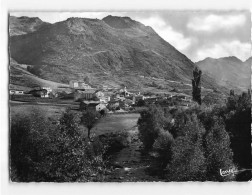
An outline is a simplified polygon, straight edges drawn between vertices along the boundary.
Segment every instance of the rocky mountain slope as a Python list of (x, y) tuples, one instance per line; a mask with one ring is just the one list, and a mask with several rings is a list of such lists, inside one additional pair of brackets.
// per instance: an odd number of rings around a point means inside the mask
[(40, 19), (36, 17), (31, 18), (29, 17), (20, 17), (10, 16), (9, 19), (9, 35), (12, 36), (17, 35), (21, 35), (33, 32), (45, 26), (50, 25), (49, 23), (45, 22), (44, 22)]
[[(44, 79), (57, 82), (67, 83), (72, 79), (82, 79), (87, 76), (93, 84), (103, 84), (117, 87), (121, 85), (136, 88), (143, 88), (145, 85), (144, 77), (163, 78), (170, 80), (178, 81), (191, 84), (192, 71), (195, 66), (193, 62), (171, 45), (160, 37), (152, 28), (144, 25), (127, 17), (122, 17), (108, 16), (101, 20), (82, 18), (70, 18), (64, 21), (44, 26), (31, 33), (11, 37), (9, 50), (11, 56), (17, 63), (30, 65), (40, 70), (41, 74), (38, 76)], [(203, 86), (210, 88), (218, 88), (213, 79), (205, 75), (203, 78)]]
[(28, 71), (27, 70), (27, 65), (23, 65), (19, 64), (12, 59), (10, 61), (9, 77), (10, 85), (9, 87), (12, 89), (19, 89), (23, 90), (28, 91), (35, 87), (43, 86), (47, 86), (52, 88), (53, 89), (68, 87), (68, 85), (64, 85), (64, 84), (51, 81), (40, 78), (33, 74)]
[(202, 70), (203, 71), (209, 73), (209, 75), (215, 79), (219, 85), (226, 87), (230, 89), (234, 89), (239, 91), (243, 91), (248, 89), (249, 87), (250, 89), (251, 77), (251, 66), (252, 58), (250, 58), (244, 62), (243, 62), (239, 59), (233, 56), (229, 57), (227, 57), (216, 59), (211, 58), (207, 58), (203, 60), (196, 63)]

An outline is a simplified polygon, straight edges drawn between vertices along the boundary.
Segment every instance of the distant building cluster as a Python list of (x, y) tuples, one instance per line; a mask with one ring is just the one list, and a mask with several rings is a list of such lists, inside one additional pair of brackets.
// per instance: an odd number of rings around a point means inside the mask
[(93, 88), (88, 84), (83, 81), (71, 80), (69, 83), (69, 87), (62, 90), (53, 90), (49, 87), (38, 87), (31, 90), (28, 93), (21, 90), (10, 89), (10, 96), (33, 96), (39, 98), (50, 98), (67, 99), (72, 100), (76, 102), (80, 102), (80, 110), (91, 109), (98, 111), (106, 110), (106, 112), (126, 112), (133, 109), (133, 107), (139, 106), (143, 106), (151, 104), (158, 104), (166, 106), (171, 106), (178, 103), (183, 106), (188, 106), (191, 102), (191, 96), (182, 93), (172, 92), (165, 94), (155, 94), (143, 95), (140, 91), (134, 90), (129, 90), (125, 87), (120, 89), (116, 88), (109, 87), (105, 85), (101, 87), (97, 88)]

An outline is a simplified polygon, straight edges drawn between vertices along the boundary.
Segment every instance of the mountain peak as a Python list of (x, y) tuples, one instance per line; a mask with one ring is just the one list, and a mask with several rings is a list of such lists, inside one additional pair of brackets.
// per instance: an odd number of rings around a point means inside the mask
[(230, 56), (226, 57), (222, 57), (217, 59), (207, 58), (203, 60), (196, 63), (200, 68), (203, 72), (206, 72), (212, 76), (219, 84), (219, 85), (232, 89), (243, 91), (250, 87), (250, 64), (245, 62), (243, 62), (238, 58), (234, 56)]
[(134, 20), (133, 20), (129, 17), (122, 17), (109, 15), (105, 17), (102, 20), (110, 26), (114, 28), (123, 29), (128, 28), (135, 27), (139, 25), (140, 25), (142, 24), (138, 22)]
[(238, 58), (235, 56), (228, 56), (226, 57), (214, 58), (210, 57), (206, 57), (206, 58), (202, 60), (197, 62), (197, 63), (205, 61), (209, 61), (218, 60), (216, 61), (221, 60), (226, 60), (234, 62), (241, 63), (242, 61)]
[(248, 62), (251, 63), (252, 61), (252, 57), (250, 57), (244, 62)]
[(39, 18), (37, 17), (30, 17), (24, 16), (18, 17), (14, 16), (10, 16), (9, 19), (9, 28), (10, 36), (19, 35), (30, 33), (35, 31), (42, 27), (47, 26), (45, 25), (50, 25), (50, 23), (44, 22)]
[(33, 23), (37, 22), (38, 23), (42, 23), (43, 21), (38, 17), (30, 17), (24, 16), (18, 17), (14, 16), (10, 16), (10, 19), (13, 20), (19, 20), (21, 22), (26, 22)]
[(66, 21), (101, 21), (99, 19), (87, 18), (73, 17), (68, 18)]
[(242, 62), (240, 59), (235, 56), (227, 56), (229, 57), (225, 57), (221, 58), (224, 59), (232, 61), (239, 62), (239, 63)]

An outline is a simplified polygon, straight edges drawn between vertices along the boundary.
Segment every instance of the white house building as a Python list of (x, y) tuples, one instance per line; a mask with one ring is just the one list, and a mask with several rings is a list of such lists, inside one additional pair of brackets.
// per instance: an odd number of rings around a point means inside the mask
[(84, 81), (71, 80), (69, 83), (70, 87), (70, 88), (75, 89), (84, 89), (82, 90), (88, 89), (92, 89), (92, 87), (84, 82)]
[(12, 89), (11, 91), (10, 89), (10, 95), (23, 95), (24, 93), (24, 91), (22, 90), (16, 90)]
[(41, 89), (45, 89), (47, 92), (46, 93), (42, 93), (41, 96), (41, 97), (48, 98), (50, 93), (52, 93), (52, 89), (49, 87), (41, 87)]

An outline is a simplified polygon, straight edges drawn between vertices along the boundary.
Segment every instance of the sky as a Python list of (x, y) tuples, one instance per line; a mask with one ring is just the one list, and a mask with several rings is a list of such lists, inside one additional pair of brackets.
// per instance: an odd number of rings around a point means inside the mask
[(251, 17), (249, 11), (138, 11), (132, 12), (11, 12), (10, 15), (17, 16), (39, 17), (42, 20), (48, 22), (53, 23), (65, 20), (70, 17), (96, 18), (101, 19), (108, 15), (119, 16), (127, 16), (134, 20), (138, 21), (147, 26), (151, 26), (160, 36), (193, 61), (196, 62), (204, 59), (207, 57), (217, 58), (231, 56), (235, 56), (244, 61), (251, 56)]

